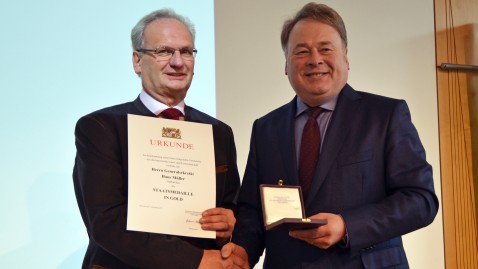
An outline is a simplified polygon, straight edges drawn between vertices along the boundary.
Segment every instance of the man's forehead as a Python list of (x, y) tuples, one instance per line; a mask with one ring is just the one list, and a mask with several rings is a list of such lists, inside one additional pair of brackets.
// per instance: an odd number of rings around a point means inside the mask
[(193, 41), (192, 36), (188, 29), (184, 24), (179, 21), (175, 19), (169, 18), (165, 18), (163, 19), (158, 19), (149, 23), (146, 27), (144, 33), (144, 39), (146, 43), (162, 43), (161, 45), (165, 46), (169, 46), (173, 45), (182, 47), (193, 46)]
[(308, 19), (305, 19), (298, 22), (292, 29), (287, 43), (290, 48), (301, 46), (308, 46), (312, 45), (317, 46), (322, 46), (334, 44), (338, 42), (341, 44), (342, 40), (339, 33), (336, 29), (331, 26), (320, 21)]

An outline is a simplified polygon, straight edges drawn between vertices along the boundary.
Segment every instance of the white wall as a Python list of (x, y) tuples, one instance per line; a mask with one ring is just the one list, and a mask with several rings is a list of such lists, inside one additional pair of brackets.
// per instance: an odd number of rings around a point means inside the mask
[(125, 1), (105, 0), (44, 0), (40, 1), (0, 1), (0, 32), (2, 36), (0, 44), (0, 124), (0, 268), (48, 268), (67, 269), (80, 268), (88, 241), (87, 233), (80, 216), (73, 189), (72, 172), (75, 157), (74, 126), (80, 116), (103, 107), (134, 100), (141, 90), (141, 82), (132, 69), (130, 31), (141, 17), (156, 9), (170, 7), (187, 16), (195, 23), (197, 32), (196, 45), (199, 51), (196, 61), (195, 77), (187, 98), (186, 103), (215, 116), (214, 33), (213, 1), (177, 0), (150, 1), (146, 0)]
[[(340, 0), (336, 1), (328, 0), (322, 2), (336, 9), (342, 16), (347, 27), (349, 42), (349, 59), (351, 66), (349, 82), (356, 89), (407, 100), (411, 110), (412, 118), (427, 152), (427, 158), (434, 168), (435, 186), (438, 197), (441, 198), (436, 83), (435, 70), (434, 24), (433, 0), (422, 1), (410, 0), (397, 1), (387, 0)], [(243, 174), (249, 146), (249, 138), (253, 121), (275, 108), (291, 100), (294, 94), (284, 73), (285, 60), (280, 45), (280, 33), (283, 21), (291, 16), (310, 0), (240, 0), (215, 0), (217, 117), (232, 126), (235, 133), (239, 169)], [(444, 253), (441, 210), (431, 226), (404, 236), (405, 247), (411, 268), (429, 268), (440, 269), (444, 268)]]

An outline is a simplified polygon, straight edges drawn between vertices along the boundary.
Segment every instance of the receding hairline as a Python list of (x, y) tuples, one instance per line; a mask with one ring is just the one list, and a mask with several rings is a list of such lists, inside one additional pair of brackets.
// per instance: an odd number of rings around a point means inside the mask
[(295, 28), (296, 24), (304, 20), (310, 20), (319, 22), (330, 26), (336, 30), (342, 40), (343, 47), (347, 50), (348, 44), (347, 37), (347, 33), (344, 21), (338, 12), (334, 9), (324, 4), (310, 2), (302, 7), (294, 16), (284, 21), (280, 37), (282, 49), (285, 54), (288, 49), (288, 43), (291, 31)]
[(133, 49), (135, 50), (143, 46), (144, 42), (144, 31), (147, 26), (151, 23), (157, 20), (168, 19), (173, 19), (177, 21), (182, 24), (187, 29), (189, 33), (192, 38), (193, 44), (195, 43), (195, 26), (188, 17), (181, 15), (177, 13), (174, 10), (167, 8), (164, 9), (156, 10), (142, 17), (131, 30), (131, 41)]
[[(311, 18), (304, 18), (304, 19), (297, 21), (297, 22), (292, 28), (289, 33), (287, 42), (286, 47), (287, 51), (289, 48), (289, 44), (292, 33), (297, 26), (298, 25), (302, 22), (307, 21), (319, 23), (325, 26), (327, 26), (336, 33), (339, 39), (340, 45), (341, 48), (345, 50), (347, 47), (339, 33), (334, 27), (328, 24), (318, 20)], [(331, 39), (325, 39), (315, 43), (315, 45), (323, 46), (330, 45), (334, 45), (334, 48), (336, 43)], [(303, 42), (295, 44), (295, 45), (289, 49), (293, 49), (303, 47), (308, 47), (311, 45), (310, 44)]]

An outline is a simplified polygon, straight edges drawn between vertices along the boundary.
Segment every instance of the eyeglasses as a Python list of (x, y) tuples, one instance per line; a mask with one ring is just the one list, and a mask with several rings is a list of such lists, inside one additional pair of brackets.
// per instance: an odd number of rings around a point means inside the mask
[(157, 59), (161, 61), (165, 61), (170, 60), (176, 51), (179, 51), (180, 55), (183, 60), (187, 60), (190, 61), (194, 59), (197, 53), (197, 49), (193, 48), (186, 48), (176, 49), (169, 47), (161, 47), (154, 49), (150, 49), (140, 48), (136, 50), (139, 52), (150, 52), (154, 54), (157, 58)]

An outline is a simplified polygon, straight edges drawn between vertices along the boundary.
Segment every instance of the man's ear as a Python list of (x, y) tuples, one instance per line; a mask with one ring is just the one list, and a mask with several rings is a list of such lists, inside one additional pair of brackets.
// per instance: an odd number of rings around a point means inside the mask
[(350, 70), (350, 66), (348, 58), (348, 48), (345, 48), (345, 52), (344, 55), (347, 66), (347, 69)]
[(141, 75), (141, 59), (142, 59), (139, 52), (135, 51), (134, 51), (132, 55), (132, 60), (134, 71), (137, 75)]
[(287, 62), (286, 60), (284, 69), (285, 75), (288, 75), (287, 70)]

